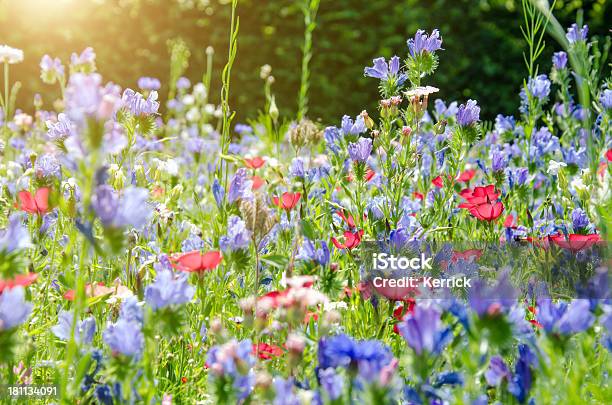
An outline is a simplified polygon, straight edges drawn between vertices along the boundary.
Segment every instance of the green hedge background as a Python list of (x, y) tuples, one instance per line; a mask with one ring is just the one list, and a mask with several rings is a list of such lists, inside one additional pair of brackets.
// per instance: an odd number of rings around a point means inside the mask
[[(377, 97), (376, 80), (363, 77), (363, 68), (378, 56), (406, 55), (406, 40), (419, 28), (429, 30), (439, 27), (444, 40), (438, 73), (426, 83), (442, 88), (439, 97), (449, 100), (477, 99), (483, 107), (483, 117), (491, 119), (498, 113), (513, 114), (518, 104), (518, 91), (526, 71), (522, 55), (524, 44), (520, 30), (522, 20), (520, 0), (321, 0), (317, 29), (314, 34), (314, 56), (311, 64), (310, 117), (334, 124), (344, 113), (354, 115), (365, 109), (375, 109)], [(0, 0), (0, 42), (23, 49), (26, 56), (25, 62), (12, 71), (12, 77), (23, 83), (18, 105), (27, 110), (35, 93), (42, 93), (48, 108), (59, 91), (38, 81), (40, 58), (46, 53), (68, 61), (71, 52), (91, 46), (96, 50), (98, 68), (105, 78), (122, 85), (135, 87), (137, 79), (144, 75), (158, 77), (165, 83), (169, 74), (168, 39), (182, 37), (192, 50), (188, 75), (192, 82), (201, 79), (205, 64), (204, 50), (209, 44), (215, 48), (215, 73), (211, 92), (213, 100), (218, 100), (221, 68), (225, 62), (229, 24), (229, 0)], [(276, 81), (273, 88), (282, 113), (292, 115), (296, 109), (300, 74), (303, 19), (295, 0), (241, 0), (238, 9), (240, 20), (239, 50), (232, 81), (232, 108), (236, 110), (238, 122), (254, 116), (263, 103), (263, 84), (259, 77), (260, 65), (271, 64)], [(575, 20), (577, 11), (583, 8), (585, 21), (590, 25), (590, 36), (607, 34), (610, 28), (612, 2), (605, 0), (557, 0), (555, 14), (565, 27)], [(551, 37), (547, 37), (547, 50), (540, 60), (540, 70), (547, 71), (550, 67), (550, 55), (560, 48)], [(165, 86), (161, 91), (162, 99), (167, 90)]]

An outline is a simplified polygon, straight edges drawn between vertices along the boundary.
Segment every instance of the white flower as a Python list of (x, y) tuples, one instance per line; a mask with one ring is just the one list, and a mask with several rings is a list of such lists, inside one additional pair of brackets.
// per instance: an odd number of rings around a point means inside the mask
[(190, 122), (194, 122), (199, 120), (200, 118), (200, 113), (199, 111), (195, 106), (188, 111), (186, 115), (186, 119)]
[(567, 164), (563, 162), (558, 162), (551, 159), (548, 164), (547, 173), (550, 174), (557, 175), (560, 169), (567, 166)]
[(404, 94), (408, 97), (418, 96), (417, 97), (423, 96), (427, 96), (434, 93), (438, 92), (440, 90), (438, 88), (431, 86), (427, 86), (423, 87), (418, 87), (414, 89), (407, 91)]
[(193, 91), (193, 95), (196, 99), (200, 101), (204, 100), (207, 96), (207, 91), (206, 86), (202, 83), (198, 83), (194, 86)]
[(183, 104), (189, 106), (193, 105), (195, 103), (195, 99), (193, 95), (187, 94), (189, 95), (185, 95), (182, 100)]
[(22, 62), (24, 58), (24, 54), (22, 50), (18, 49), (5, 45), (0, 45), (0, 63), (5, 63), (14, 64)]

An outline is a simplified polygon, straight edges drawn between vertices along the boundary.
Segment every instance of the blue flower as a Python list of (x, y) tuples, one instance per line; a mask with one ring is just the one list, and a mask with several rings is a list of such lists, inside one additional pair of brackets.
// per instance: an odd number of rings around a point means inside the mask
[(175, 275), (172, 271), (164, 270), (158, 273), (154, 283), (148, 286), (145, 291), (145, 301), (155, 310), (172, 305), (180, 305), (191, 301), (195, 293), (195, 288), (188, 283), (188, 273), (182, 273)]
[(575, 22), (567, 30), (566, 37), (570, 44), (573, 44), (579, 41), (585, 41), (587, 37), (588, 31), (588, 26), (584, 24), (581, 30)]
[(118, 195), (109, 185), (102, 185), (97, 188), (92, 200), (92, 206), (94, 210), (104, 226), (117, 228), (129, 226), (139, 229), (145, 225), (152, 213), (151, 209), (147, 203), (149, 194), (147, 190), (143, 188), (130, 187), (125, 189), (121, 198)]
[(371, 153), (372, 149), (372, 140), (368, 138), (360, 138), (356, 143), (352, 143), (348, 145), (348, 150), (350, 158), (355, 162), (361, 162), (365, 163), (369, 157)]
[(61, 170), (59, 161), (54, 155), (50, 154), (45, 154), (36, 159), (35, 168), (36, 176), (40, 178), (49, 178), (51, 177), (60, 178), (61, 174)]
[(159, 80), (159, 79), (151, 77), (141, 77), (138, 81), (138, 87), (142, 90), (150, 91), (153, 90), (158, 90), (161, 88), (161, 84)]
[(400, 86), (406, 81), (407, 77), (405, 74), (399, 74), (400, 64), (400, 58), (394, 55), (387, 64), (385, 59), (381, 57), (373, 60), (373, 67), (366, 67), (364, 70), (364, 76), (377, 78), (385, 82), (393, 82), (399, 86)]
[(130, 296), (123, 301), (120, 309), (119, 318), (126, 319), (124, 320), (133, 321), (142, 325), (144, 318), (143, 310), (136, 297)]
[(237, 134), (250, 134), (253, 132), (253, 128), (249, 125), (239, 123), (235, 125), (234, 130)]
[(527, 181), (528, 176), (529, 172), (528, 168), (524, 167), (520, 167), (516, 168), (506, 168), (506, 172), (510, 189), (515, 187), (524, 185)]
[(593, 323), (595, 319), (594, 315), (590, 311), (590, 304), (588, 300), (584, 299), (577, 299), (568, 304), (564, 302), (553, 303), (551, 299), (543, 299), (538, 302), (538, 314), (537, 319), (547, 333), (558, 333), (562, 335), (574, 334), (588, 329)]
[(223, 188), (219, 182), (217, 178), (215, 178), (213, 182), (212, 188), (213, 196), (218, 207), (221, 207), (225, 192)]
[(342, 135), (339, 129), (333, 126), (330, 126), (324, 129), (324, 138), (326, 143), (326, 147), (335, 155), (339, 154), (340, 148), (340, 144), (342, 139)]
[(23, 224), (23, 214), (19, 213), (14, 213), (9, 217), (8, 228), (0, 230), (0, 252), (4, 251), (9, 253), (29, 247), (31, 243), (30, 235), (27, 229)]
[(515, 365), (515, 374), (512, 380), (508, 385), (508, 389), (520, 403), (524, 403), (526, 400), (532, 385), (533, 379), (531, 367), (535, 362), (536, 358), (527, 345), (521, 344), (519, 347), (519, 357)]
[(457, 103), (456, 101), (451, 102), (448, 106), (444, 103), (444, 101), (440, 99), (436, 99), (434, 102), (434, 107), (438, 118), (447, 118), (455, 116), (458, 110)]
[(496, 315), (511, 308), (516, 301), (517, 293), (513, 286), (510, 284), (508, 271), (503, 271), (498, 280), (494, 281), (492, 285), (488, 285), (484, 280), (480, 279), (475, 281), (468, 293), (468, 300), (471, 307), (478, 315), (482, 317), (490, 315)]
[(25, 300), (25, 291), (23, 287), (18, 286), (7, 290), (5, 289), (0, 296), (0, 332), (4, 330), (8, 330), (23, 324), (27, 319), (32, 311), (33, 305)]
[(76, 132), (74, 125), (70, 119), (64, 113), (60, 113), (57, 117), (57, 122), (53, 122), (49, 120), (46, 121), (46, 125), (48, 129), (47, 135), (50, 141), (54, 141), (61, 140), (69, 137), (75, 134)]
[(369, 340), (357, 341), (346, 335), (342, 334), (337, 336), (320, 338), (318, 351), (319, 368), (323, 369), (341, 367), (345, 368), (356, 367), (359, 372), (360, 376), (368, 380), (376, 377), (384, 367), (390, 363), (393, 357), (389, 348), (376, 340)]
[(247, 168), (239, 168), (232, 178), (229, 186), (228, 199), (230, 204), (240, 199), (243, 200), (251, 200), (254, 196), (252, 190), (252, 181), (246, 169)]
[(459, 108), (457, 113), (456, 118), (458, 125), (463, 127), (467, 127), (472, 125), (479, 121), (480, 108), (475, 100), (468, 100), (466, 104), (461, 104)]
[(491, 152), (492, 169), (494, 173), (495, 172), (503, 171), (506, 167), (508, 164), (504, 151), (500, 150), (497, 148), (493, 148)]
[(499, 386), (504, 379), (509, 380), (512, 378), (512, 374), (510, 370), (503, 360), (500, 356), (493, 356), (490, 360), (489, 367), (485, 373), (485, 377), (487, 382), (490, 386)]
[(532, 96), (537, 98), (541, 100), (545, 99), (550, 93), (551, 86), (551, 82), (545, 74), (541, 74), (534, 78), (530, 78), (527, 85), (527, 89)]
[(100, 385), (96, 386), (95, 391), (95, 395), (99, 402), (104, 405), (113, 405), (114, 403), (111, 389), (108, 385), (104, 384), (105, 385)]
[(344, 387), (344, 380), (342, 376), (336, 372), (334, 368), (327, 368), (325, 369), (319, 369), (318, 372), (319, 383), (323, 389), (327, 394), (329, 400), (333, 401), (339, 398), (342, 394)]
[(324, 241), (320, 241), (320, 248), (317, 249), (315, 245), (312, 241), (307, 238), (305, 238), (303, 243), (298, 252), (295, 259), (309, 261), (313, 261), (317, 263), (322, 266), (328, 265), (330, 258), (330, 253), (328, 245)]
[(568, 58), (568, 57), (566, 52), (561, 51), (553, 54), (553, 58), (552, 59), (554, 68), (558, 70), (566, 69), (565, 68), (567, 64)]
[(401, 335), (415, 352), (418, 355), (425, 353), (439, 354), (449, 342), (452, 337), (452, 331), (447, 327), (443, 327), (440, 317), (440, 312), (432, 306), (428, 307), (416, 306), (412, 314), (408, 315), (404, 321), (398, 324), (398, 328)]
[(160, 104), (157, 100), (158, 95), (156, 91), (152, 91), (146, 99), (139, 93), (129, 88), (124, 91), (121, 99), (125, 108), (134, 116), (142, 116), (156, 114), (158, 111)]
[(605, 109), (608, 110), (612, 109), (612, 90), (610, 89), (605, 89), (602, 93), (599, 99), (600, 102)]
[(354, 122), (348, 115), (344, 115), (342, 119), (341, 125), (342, 135), (358, 135), (366, 131), (366, 127), (365, 122), (363, 116), (359, 115), (356, 118)]
[(219, 242), (220, 248), (224, 251), (232, 251), (249, 248), (248, 247), (251, 241), (251, 232), (246, 228), (246, 224), (240, 217), (233, 215), (228, 219), (227, 234), (221, 237)]
[(424, 30), (418, 30), (416, 33), (414, 38), (407, 41), (408, 46), (410, 55), (414, 57), (423, 53), (424, 52), (434, 53), (436, 51), (441, 49), (442, 40), (438, 30), (435, 28), (429, 36), (426, 34)]
[(513, 131), (516, 125), (515, 120), (513, 116), (504, 116), (501, 114), (497, 114), (495, 121), (495, 131), (499, 133), (508, 132)]
[[(77, 343), (91, 344), (96, 330), (96, 322), (94, 317), (88, 317), (82, 321), (78, 321), (74, 331), (74, 338)], [(62, 340), (66, 341), (70, 340), (74, 317), (74, 313), (70, 311), (66, 311), (62, 310), (58, 315), (58, 324), (51, 328), (51, 329), (55, 336)]]
[(255, 378), (252, 369), (256, 362), (252, 352), (252, 343), (248, 340), (239, 341), (232, 340), (222, 345), (213, 346), (208, 352), (206, 363), (209, 368), (209, 378), (212, 380), (219, 378), (229, 377), (233, 379), (233, 387), (238, 392), (240, 400), (246, 398), (254, 388)]
[(579, 230), (583, 229), (589, 226), (590, 222), (588, 217), (584, 210), (580, 209), (581, 208), (577, 208), (572, 211), (571, 215), (572, 221), (572, 225), (575, 232)]
[(201, 237), (193, 233), (190, 233), (189, 237), (181, 243), (181, 252), (190, 252), (196, 250), (204, 250), (205, 244)]
[(275, 405), (301, 405), (301, 402), (299, 398), (295, 393), (293, 389), (295, 385), (293, 378), (284, 379), (279, 377), (275, 377), (273, 381), (275, 392), (276, 395), (272, 404)]
[(140, 357), (141, 354), (144, 347), (144, 336), (141, 330), (141, 325), (137, 322), (119, 318), (117, 322), (108, 326), (103, 335), (104, 342), (109, 346), (114, 353), (116, 353), (132, 357)]

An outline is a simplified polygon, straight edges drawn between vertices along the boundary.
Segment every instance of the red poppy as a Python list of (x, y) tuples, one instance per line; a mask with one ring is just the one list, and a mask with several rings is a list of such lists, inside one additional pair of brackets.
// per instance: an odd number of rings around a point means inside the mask
[(370, 283), (365, 282), (361, 282), (351, 289), (350, 287), (346, 286), (344, 288), (344, 292), (345, 296), (350, 298), (353, 293), (358, 293), (364, 300), (368, 300), (371, 298), (372, 294)]
[(273, 358), (282, 356), (284, 352), (281, 347), (260, 342), (260, 343), (252, 345), (252, 353), (257, 355), (260, 359), (264, 360), (268, 360)]
[[(85, 288), (85, 292), (87, 297), (94, 297), (111, 293), (114, 289), (107, 288), (103, 282), (98, 282), (94, 284), (86, 284)], [(75, 290), (68, 290), (64, 293), (63, 298), (69, 301), (74, 301), (76, 294)]]
[(461, 183), (467, 183), (475, 176), (476, 172), (476, 170), (475, 170), (470, 169), (463, 172), (458, 176), (457, 181)]
[(498, 218), (504, 212), (504, 204), (500, 201), (496, 201), (500, 195), (495, 189), (495, 185), (489, 185), (485, 187), (477, 187), (473, 190), (469, 189), (465, 189), (460, 192), (460, 195), (468, 202), (461, 203), (458, 208), (466, 208), (475, 217), (480, 220), (492, 221)]
[(606, 157), (608, 161), (612, 161), (612, 149), (609, 149), (606, 153)]
[(451, 261), (453, 262), (457, 262), (458, 260), (471, 261), (479, 259), (482, 255), (483, 251), (479, 249), (468, 249), (470, 250), (460, 251), (454, 251), (452, 255)]
[(318, 313), (310, 311), (308, 311), (305, 316), (304, 319), (304, 324), (306, 324), (310, 323), (311, 318), (312, 319), (316, 322), (318, 321), (319, 317)]
[(467, 200), (467, 203), (463, 203), (459, 205), (459, 208), (470, 208), (474, 205), (485, 203), (488, 201), (494, 201), (499, 198), (500, 194), (495, 190), (495, 185), (490, 185), (483, 187), (477, 187), (472, 190), (468, 188), (461, 191), (460, 196)]
[(255, 175), (251, 177), (252, 183), (252, 190), (256, 190), (262, 187), (265, 183), (265, 181), (261, 178), (258, 176)]
[(609, 165), (605, 162), (601, 162), (597, 171), (597, 174), (603, 179), (608, 166)]
[(370, 168), (368, 168), (366, 172), (365, 178), (366, 182), (368, 182), (373, 179), (376, 174), (376, 172)]
[(480, 220), (485, 220), (489, 222), (497, 219), (502, 214), (504, 210), (504, 206), (502, 202), (499, 201), (494, 203), (489, 202), (474, 206), (468, 210), (475, 217)]
[(346, 224), (351, 228), (355, 228), (356, 226), (354, 219), (354, 217), (350, 214), (348, 214), (348, 217), (344, 212), (344, 210), (340, 210), (342, 211), (336, 211), (336, 214), (341, 217)]
[(549, 236), (550, 240), (558, 246), (564, 249), (570, 250), (574, 253), (591, 247), (594, 245), (602, 242), (602, 237), (598, 234), (583, 235), (579, 234), (570, 234), (567, 238), (563, 235), (559, 234), (560, 235)]
[(344, 237), (344, 243), (341, 243), (334, 237), (331, 238), (331, 242), (339, 249), (348, 249), (350, 250), (358, 246), (361, 242), (364, 231), (362, 230), (354, 232), (349, 231), (345, 231), (343, 235)]
[(28, 191), (20, 191), (18, 194), (18, 201), (15, 206), (20, 210), (31, 214), (35, 214), (42, 215), (49, 212), (49, 205), (48, 200), (50, 192), (50, 188), (44, 187), (37, 190), (34, 196)]
[(437, 176), (437, 177), (433, 179), (431, 183), (435, 186), (439, 188), (442, 188), (443, 186), (443, 181), (441, 177), (442, 176)]
[(4, 290), (8, 290), (18, 286), (26, 287), (32, 284), (36, 281), (38, 277), (38, 273), (30, 273), (26, 274), (20, 274), (11, 279), (4, 280), (0, 279), (0, 295)]
[(395, 318), (398, 322), (394, 324), (393, 331), (397, 334), (399, 334), (398, 323), (404, 320), (407, 315), (413, 313), (416, 301), (412, 298), (410, 298), (406, 300), (405, 299), (404, 304), (400, 305), (394, 310), (393, 314), (393, 318)]
[(223, 258), (221, 252), (215, 251), (207, 252), (203, 254), (199, 251), (192, 251), (187, 253), (176, 254), (169, 257), (172, 266), (178, 270), (188, 272), (200, 272), (213, 270), (219, 265)]
[(421, 193), (417, 192), (413, 192), (412, 195), (414, 199), (417, 199), (422, 201), (424, 199), (424, 195)]
[(263, 158), (259, 157), (253, 157), (255, 158), (250, 158), (244, 159), (245, 165), (247, 167), (251, 169), (256, 169), (260, 168), (264, 165), (266, 161)]
[(284, 209), (288, 211), (294, 208), (298, 203), (302, 193), (298, 193), (284, 192), (281, 197), (273, 197), (273, 203), (280, 208)]
[(187, 383), (188, 380), (187, 377), (183, 377), (182, 376), (181, 381), (183, 384)]
[(512, 228), (516, 227), (516, 224), (514, 216), (511, 214), (509, 214), (506, 218), (504, 222), (503, 226), (507, 228)]

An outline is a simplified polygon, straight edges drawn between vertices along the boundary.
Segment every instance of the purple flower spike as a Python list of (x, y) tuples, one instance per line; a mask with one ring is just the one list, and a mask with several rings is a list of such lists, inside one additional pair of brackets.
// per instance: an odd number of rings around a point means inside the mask
[(410, 347), (419, 355), (425, 352), (439, 354), (452, 337), (451, 329), (443, 327), (440, 317), (440, 312), (433, 307), (425, 307), (417, 306), (412, 314), (408, 316), (404, 322), (398, 324), (398, 328), (402, 336)]
[(432, 53), (436, 51), (441, 49), (442, 41), (438, 30), (434, 29), (431, 34), (432, 35), (427, 35), (424, 30), (418, 30), (416, 33), (414, 38), (407, 41), (408, 46), (410, 55), (414, 57), (423, 53), (423, 52), (427, 52)]
[(365, 163), (369, 157), (371, 153), (372, 149), (372, 140), (368, 138), (360, 138), (357, 143), (352, 143), (348, 145), (348, 151), (351, 159), (355, 162), (361, 162)]
[(581, 30), (575, 22), (567, 30), (566, 37), (570, 44), (573, 44), (579, 41), (585, 41), (587, 37), (588, 31), (588, 26), (584, 24)]
[(469, 101), (465, 104), (460, 105), (456, 117), (458, 125), (463, 127), (467, 127), (472, 125), (479, 121), (480, 108), (475, 100), (467, 100)]

